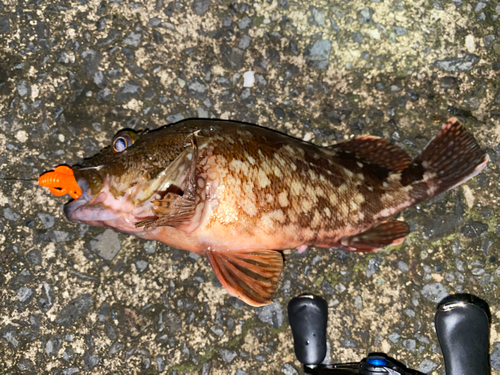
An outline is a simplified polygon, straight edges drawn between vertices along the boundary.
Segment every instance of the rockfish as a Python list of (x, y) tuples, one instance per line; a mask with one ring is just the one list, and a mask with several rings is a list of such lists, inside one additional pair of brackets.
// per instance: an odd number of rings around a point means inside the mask
[(228, 121), (190, 120), (139, 134), (128, 131), (118, 133), (109, 148), (73, 167), (77, 199), (66, 204), (64, 211), (70, 221), (105, 227), (206, 256), (218, 278), (228, 293), (253, 306), (269, 304), (276, 290), (283, 266), (282, 250), (292, 248), (304, 251), (308, 246), (341, 248), (352, 251), (371, 252), (388, 245), (401, 244), (409, 231), (406, 223), (388, 218), (410, 206), (435, 196), (464, 182), (476, 175), (485, 167), (489, 159), (473, 138), (457, 120), (452, 117), (441, 129), (439, 133), (414, 161), (399, 147), (375, 136), (363, 136), (327, 147), (320, 147), (261, 127)]

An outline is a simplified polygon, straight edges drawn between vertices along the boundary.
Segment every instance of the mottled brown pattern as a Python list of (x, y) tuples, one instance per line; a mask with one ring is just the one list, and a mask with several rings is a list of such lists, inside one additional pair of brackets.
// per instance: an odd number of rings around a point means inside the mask
[[(233, 246), (236, 238), (263, 247), (282, 249), (291, 246), (312, 245), (329, 247), (339, 245), (341, 239), (360, 233), (416, 202), (460, 182), (485, 165), (485, 157), (470, 134), (454, 119), (448, 122), (430, 148), (412, 164), (408, 155), (398, 147), (376, 137), (365, 136), (329, 147), (323, 148), (256, 126), (226, 121), (189, 120), (141, 135), (133, 146), (121, 153), (113, 154), (110, 149), (84, 163), (84, 167), (97, 167), (99, 170), (77, 170), (77, 176), (87, 175), (92, 194), (102, 186), (102, 180), (108, 181), (111, 192), (117, 199), (129, 191), (136, 205), (149, 199), (156, 205), (149, 211), (153, 217), (140, 222), (135, 226), (160, 227), (166, 225), (180, 229), (189, 234), (202, 225), (204, 235), (191, 235), (198, 244), (196, 249), (213, 246)], [(454, 163), (433, 155), (444, 147), (451, 150), (438, 152), (456, 153), (464, 165), (463, 173), (449, 170)], [(168, 192), (181, 195), (173, 206), (160, 202), (167, 192), (158, 190), (163, 181), (171, 182)], [(443, 167), (446, 174), (442, 182), (436, 174)], [(468, 151), (460, 155), (462, 146)]]
[[(195, 134), (200, 147), (196, 177), (208, 182), (216, 180), (223, 189), (219, 198), (220, 202), (207, 224), (208, 228), (219, 227), (222, 222), (228, 228), (236, 226), (250, 235), (257, 235), (263, 231), (269, 234), (287, 233), (295, 235), (295, 241), (311, 245), (318, 244), (332, 246), (339, 237), (359, 232), (373, 224), (373, 217), (389, 205), (400, 205), (408, 200), (408, 195), (397, 181), (390, 181), (390, 170), (382, 166), (369, 164), (342, 149), (339, 153), (333, 148), (321, 148), (269, 130), (232, 122), (193, 120), (144, 134), (128, 153), (112, 154), (109, 149), (83, 166), (106, 165), (106, 172), (128, 182), (125, 186), (133, 186), (139, 175), (145, 175), (147, 179), (152, 179), (172, 162), (185, 147), (189, 147), (189, 137)], [(198, 202), (206, 197), (198, 197)]]
[[(238, 215), (237, 225), (244, 227), (251, 234), (263, 230), (272, 233), (278, 233), (284, 227), (295, 232), (301, 241), (311, 244), (327, 242), (338, 239), (339, 229), (352, 228), (353, 233), (371, 224), (374, 215), (386, 207), (388, 202), (384, 202), (379, 198), (384, 195), (394, 197), (392, 204), (398, 205), (408, 200), (408, 193), (399, 190), (400, 184), (391, 181), (384, 186), (390, 171), (384, 168), (367, 164), (358, 165), (355, 157), (345, 157), (344, 153), (339, 154), (330, 149), (324, 149), (269, 131), (263, 131), (259, 128), (244, 126), (250, 134), (244, 134), (237, 131), (243, 125), (224, 123), (213, 125), (221, 134), (210, 142), (217, 162), (215, 169), (223, 183), (231, 187), (225, 191), (223, 200), (233, 202)], [(211, 220), (212, 227), (224, 215), (221, 205)], [(263, 217), (271, 215), (278, 212), (278, 217), (264, 222)], [(386, 178), (381, 178), (380, 170), (384, 170)], [(210, 138), (211, 134), (204, 131), (205, 136)], [(308, 236), (309, 228), (315, 229)], [(237, 141), (240, 147), (233, 147)]]

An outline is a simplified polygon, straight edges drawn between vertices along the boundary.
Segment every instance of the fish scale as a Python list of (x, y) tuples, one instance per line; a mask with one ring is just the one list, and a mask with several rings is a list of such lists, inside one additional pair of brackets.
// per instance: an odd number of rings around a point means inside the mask
[[(281, 210), (287, 220), (283, 223), (278, 222), (274, 227), (265, 226), (269, 232), (275, 232), (281, 227), (295, 224), (297, 233), (301, 233), (301, 228), (311, 228), (316, 213), (318, 213), (324, 229), (335, 228), (354, 219), (351, 208), (346, 205), (347, 195), (352, 193), (357, 185), (361, 185), (361, 180), (338, 162), (329, 165), (328, 174), (322, 165), (325, 158), (336, 158), (333, 152), (305, 161), (306, 153), (300, 148), (303, 142), (295, 141), (293, 147), (288, 144), (275, 148), (270, 146), (261, 148), (256, 151), (255, 144), (272, 144), (269, 139), (259, 139), (255, 136), (242, 142), (242, 147), (246, 153), (242, 153), (220, 144), (215, 145), (217, 159), (215, 172), (223, 183), (231, 188), (226, 194), (225, 201), (237, 203), (238, 220), (247, 223), (250, 228), (259, 228), (259, 219), (267, 212)], [(336, 214), (327, 222), (323, 207), (331, 207)], [(320, 178), (311, 180), (309, 172), (313, 172)], [(249, 162), (245, 154), (250, 154), (254, 163)], [(278, 199), (266, 199), (267, 194)], [(314, 151), (315, 155), (320, 155), (320, 151)], [(301, 237), (299, 241), (307, 240)]]
[(436, 136), (415, 160), (397, 146), (377, 137), (363, 136), (328, 147), (320, 147), (261, 127), (229, 121), (189, 120), (138, 135), (131, 146), (110, 147), (73, 168), (76, 181), (82, 190), (81, 197), (65, 205), (65, 214), (71, 221), (106, 227), (207, 256), (218, 278), (229, 293), (254, 306), (269, 304), (276, 290), (283, 266), (282, 250), (292, 248), (303, 251), (309, 246), (341, 248), (352, 251), (372, 252), (386, 246), (402, 243), (409, 230), (404, 221), (386, 220), (409, 206), (432, 197), (464, 182), (479, 173), (486, 165), (488, 157), (474, 139), (456, 119), (450, 119)]

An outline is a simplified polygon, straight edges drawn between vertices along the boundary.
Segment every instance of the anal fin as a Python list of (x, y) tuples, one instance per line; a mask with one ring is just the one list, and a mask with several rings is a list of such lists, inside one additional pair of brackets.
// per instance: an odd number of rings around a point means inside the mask
[(391, 220), (393, 221), (384, 221), (370, 228), (364, 232), (348, 237), (344, 237), (339, 241), (342, 248), (352, 251), (363, 252), (372, 252), (389, 245), (398, 245), (402, 243), (409, 232), (409, 228), (407, 224), (401, 221)]
[(248, 250), (234, 251), (206, 250), (205, 252), (214, 271), (217, 277), (228, 293), (239, 298), (246, 303), (252, 306), (261, 306), (269, 304), (277, 289), (278, 283), (283, 267), (283, 257), (280, 252), (272, 250)]

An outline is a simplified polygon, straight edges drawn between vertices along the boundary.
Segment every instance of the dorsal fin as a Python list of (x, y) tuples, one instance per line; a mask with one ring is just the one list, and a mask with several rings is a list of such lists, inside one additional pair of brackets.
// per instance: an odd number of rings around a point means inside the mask
[(400, 172), (406, 169), (411, 163), (411, 159), (409, 155), (398, 146), (390, 143), (383, 139), (373, 136), (361, 136), (352, 140), (334, 145), (331, 148), (337, 151), (353, 154), (360, 162), (365, 162), (385, 168), (393, 172)]

